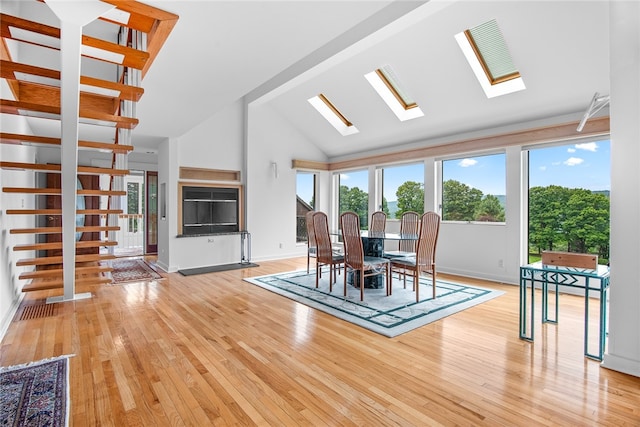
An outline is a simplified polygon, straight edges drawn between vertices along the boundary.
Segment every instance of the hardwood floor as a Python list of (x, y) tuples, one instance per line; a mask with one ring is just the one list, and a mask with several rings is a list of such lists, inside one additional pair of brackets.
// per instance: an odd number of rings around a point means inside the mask
[[(266, 262), (255, 268), (186, 277), (174, 272), (158, 282), (78, 287), (77, 292), (93, 292), (94, 298), (56, 305), (56, 316), (13, 321), (0, 347), (0, 365), (5, 366), (66, 354), (76, 354), (70, 359), (71, 426), (85, 426), (328, 425), (476, 425), (497, 426), (567, 425), (640, 426), (640, 379), (602, 368), (598, 362), (582, 357), (583, 299), (568, 295), (561, 296), (560, 325), (536, 325), (536, 342), (530, 343), (518, 339), (518, 287), (442, 275), (443, 279), (462, 280), (507, 292), (500, 297), (394, 338), (386, 338), (245, 282), (241, 278), (306, 268), (306, 257), (289, 260)], [(41, 303), (47, 292), (26, 294), (23, 305)]]

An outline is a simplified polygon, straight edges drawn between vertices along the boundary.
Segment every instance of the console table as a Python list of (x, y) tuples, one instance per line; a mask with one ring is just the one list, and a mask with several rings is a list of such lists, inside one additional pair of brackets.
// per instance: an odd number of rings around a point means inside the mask
[[(542, 293), (542, 323), (558, 323), (559, 299), (559, 287), (562, 286), (583, 289), (585, 302), (584, 323), (584, 355), (589, 358), (602, 361), (605, 345), (607, 314), (607, 302), (609, 286), (609, 266), (599, 265), (594, 269), (549, 265), (538, 262), (531, 264), (520, 267), (520, 308), (519, 329), (520, 339), (534, 342), (534, 307), (535, 283), (540, 284)], [(589, 296), (596, 291), (599, 295), (599, 330), (598, 351), (594, 353), (589, 351)], [(555, 300), (555, 312), (552, 319), (549, 315), (548, 305), (549, 301), (549, 285), (554, 286)]]

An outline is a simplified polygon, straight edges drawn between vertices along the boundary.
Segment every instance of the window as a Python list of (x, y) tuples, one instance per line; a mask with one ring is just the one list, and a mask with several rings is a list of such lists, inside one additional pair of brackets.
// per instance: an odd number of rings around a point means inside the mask
[(359, 215), (361, 229), (368, 229), (368, 205), (369, 201), (368, 188), (368, 170), (362, 171), (354, 171), (341, 173), (339, 176), (339, 215), (344, 212), (351, 211), (355, 212)]
[(446, 221), (505, 222), (506, 178), (506, 158), (504, 153), (498, 154), (447, 160), (442, 162), (442, 218)]
[(404, 88), (400, 82), (394, 71), (389, 65), (385, 66), (365, 75), (365, 77), (376, 91), (398, 118), (399, 120), (404, 121), (415, 118), (424, 116), (424, 114), (417, 104)]
[(496, 20), (494, 19), (464, 31), (454, 36), (466, 59), (488, 98), (506, 94), (526, 89), (524, 83), (512, 60), (511, 55)]
[(610, 144), (609, 140), (601, 140), (529, 150), (529, 262), (534, 262), (540, 259), (542, 250), (552, 250), (598, 254), (600, 263), (607, 263), (609, 258), (609, 240)]
[(424, 167), (423, 163), (388, 167), (382, 168), (383, 184), (383, 203), (382, 210), (387, 214), (389, 219), (400, 219), (403, 212), (414, 211), (421, 215), (424, 213)]
[(315, 200), (316, 176), (314, 173), (298, 171), (296, 177), (296, 238), (297, 242), (307, 242), (308, 238), (306, 226), (306, 213), (315, 209)]
[(308, 102), (343, 136), (354, 134), (359, 132), (357, 128), (333, 105), (325, 95), (320, 94), (307, 100)]

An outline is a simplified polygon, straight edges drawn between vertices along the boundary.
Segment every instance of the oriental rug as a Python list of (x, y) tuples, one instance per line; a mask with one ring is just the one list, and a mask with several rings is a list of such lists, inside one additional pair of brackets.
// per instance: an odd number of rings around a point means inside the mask
[(117, 284), (131, 282), (155, 280), (162, 279), (162, 276), (153, 269), (142, 259), (119, 259), (112, 262), (112, 266), (114, 269), (111, 274), (112, 274), (113, 283)]
[(69, 401), (69, 393), (68, 386), (69, 376), (68, 361), (70, 356), (61, 356), (56, 358), (48, 359), (17, 366), (5, 367), (0, 367), (0, 426), (17, 426), (60, 427), (68, 425)]
[(364, 301), (360, 302), (360, 290), (352, 285), (347, 284), (347, 297), (342, 296), (344, 292), (343, 277), (339, 276), (332, 292), (329, 292), (328, 271), (322, 275), (317, 289), (315, 285), (315, 273), (308, 274), (304, 271), (291, 272), (243, 279), (268, 290), (388, 337), (393, 337), (399, 335), (500, 296), (503, 292), (447, 281), (436, 281), (436, 299), (432, 299), (432, 279), (425, 277), (420, 278), (420, 301), (416, 303), (416, 297), (412, 287), (412, 279), (408, 277), (406, 290), (396, 274), (393, 280), (392, 296), (386, 296), (386, 289), (365, 289)]

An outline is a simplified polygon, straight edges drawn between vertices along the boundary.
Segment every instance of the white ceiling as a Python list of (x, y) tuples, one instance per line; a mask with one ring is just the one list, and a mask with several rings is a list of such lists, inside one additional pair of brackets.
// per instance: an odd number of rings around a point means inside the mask
[[(578, 121), (595, 92), (609, 94), (609, 38), (608, 1), (464, 1), (432, 0), (428, 2), (406, 0), (390, 1), (191, 1), (154, 1), (145, 2), (181, 16), (143, 82), (145, 93), (137, 107), (140, 123), (133, 132), (134, 146), (152, 147), (166, 137), (178, 137), (232, 103), (244, 97), (270, 106), (331, 159), (412, 143), (427, 145), (436, 138), (553, 116), (575, 114)], [(527, 90), (487, 100), (454, 39), (455, 34), (493, 18), (497, 19)], [(365, 74), (386, 64), (391, 65), (403, 84), (425, 113), (424, 117), (402, 122), (389, 110), (364, 78)], [(361, 130), (358, 135), (342, 136), (309, 105), (306, 99), (323, 92)]]

